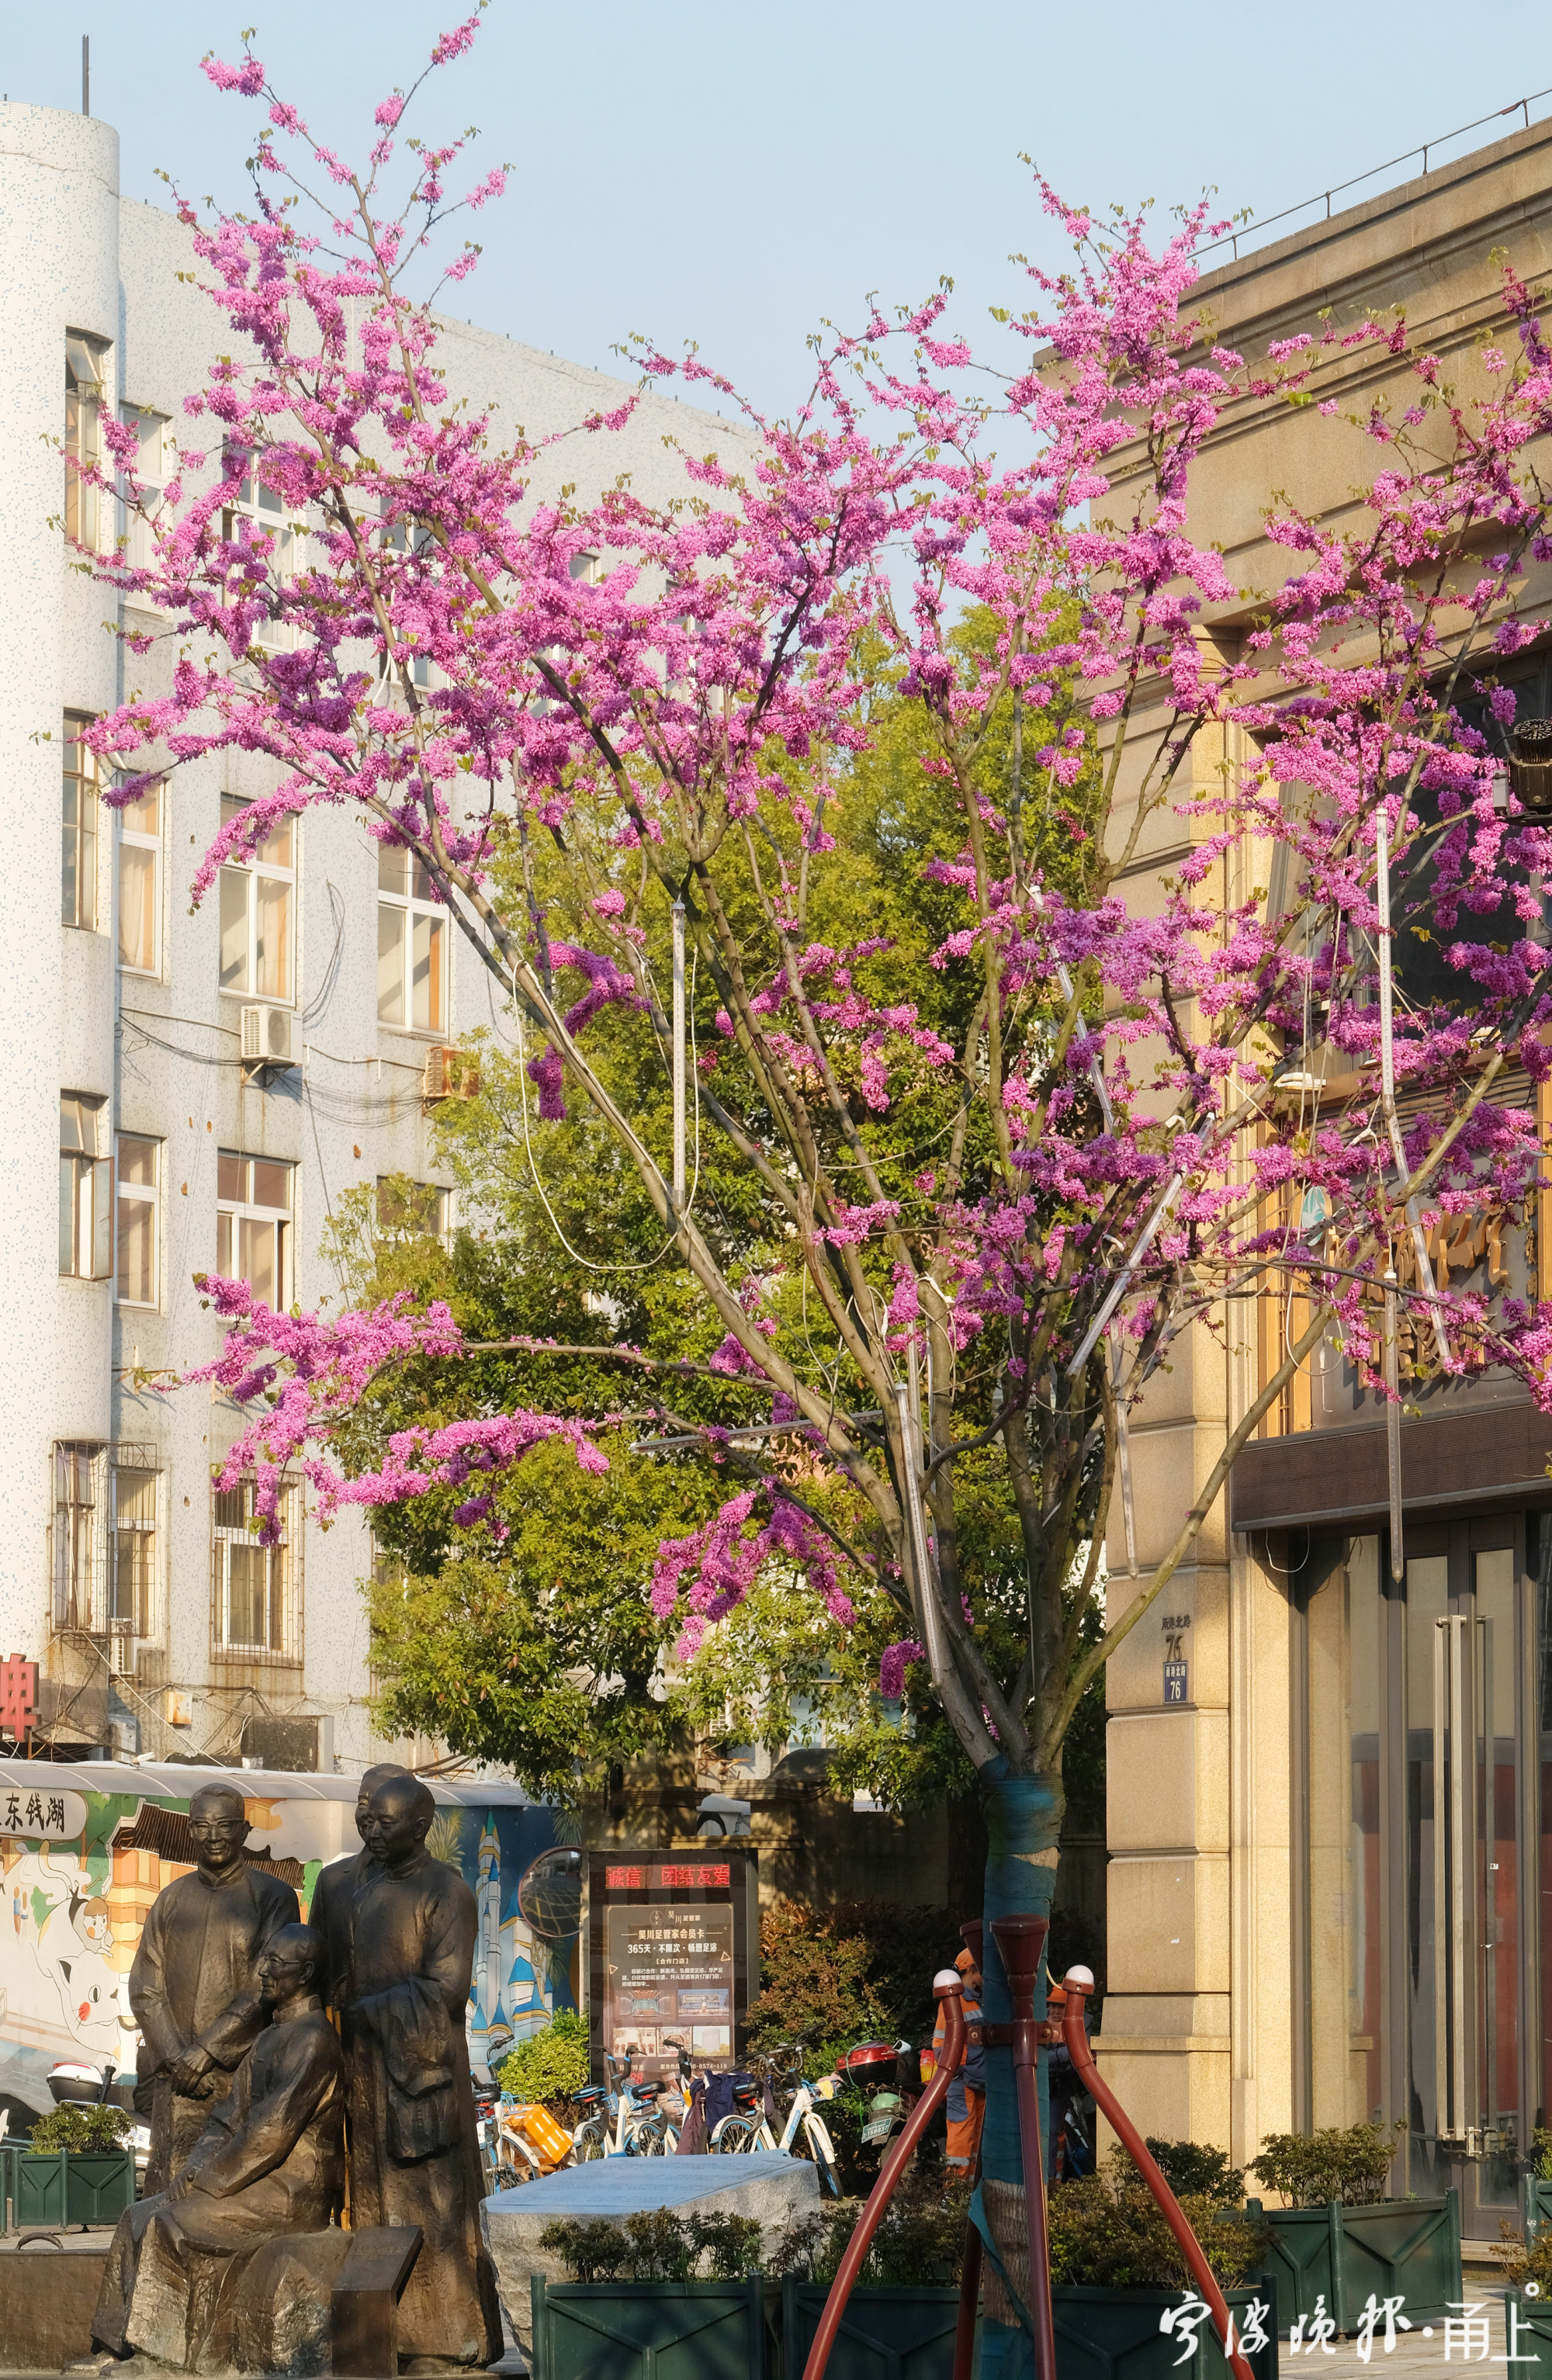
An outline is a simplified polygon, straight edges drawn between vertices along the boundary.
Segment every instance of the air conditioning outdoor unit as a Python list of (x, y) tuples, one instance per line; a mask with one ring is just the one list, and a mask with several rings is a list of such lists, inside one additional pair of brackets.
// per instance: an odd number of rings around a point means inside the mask
[(266, 1004), (250, 1004), (241, 1008), (241, 1055), (244, 1065), (292, 1065), (292, 1017), (290, 1010)]
[(425, 1062), (422, 1096), (428, 1102), (451, 1098), (471, 1099), (478, 1095), (479, 1087), (479, 1065), (476, 1058), (455, 1048), (442, 1046), (429, 1050)]
[(136, 1639), (132, 1622), (114, 1621), (109, 1622), (108, 1655), (110, 1674), (115, 1678), (133, 1678), (137, 1668)]

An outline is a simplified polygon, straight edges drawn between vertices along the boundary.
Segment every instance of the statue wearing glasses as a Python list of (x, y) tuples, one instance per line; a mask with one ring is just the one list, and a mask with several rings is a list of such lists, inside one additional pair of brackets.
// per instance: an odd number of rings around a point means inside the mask
[(153, 2080), (151, 2156), (144, 2188), (148, 2196), (164, 2191), (185, 2162), (241, 2060), (270, 2019), (257, 1978), (260, 1956), (281, 1927), (298, 1923), (297, 1899), (291, 1887), (248, 1863), (242, 1850), (249, 1830), (241, 1792), (236, 1786), (219, 1783), (201, 1787), (191, 1799), (188, 1816), (199, 1864), (161, 1891), (148, 1912), (129, 1978), (130, 2006), (144, 2040), (140, 2075)]

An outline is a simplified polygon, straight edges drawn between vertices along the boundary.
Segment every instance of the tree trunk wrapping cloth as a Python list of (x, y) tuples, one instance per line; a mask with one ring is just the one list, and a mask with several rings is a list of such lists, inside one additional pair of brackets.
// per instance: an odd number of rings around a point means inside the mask
[(163, 2192), (143, 2199), (119, 2217), (93, 2321), (93, 2336), (118, 2351), (130, 2345), (170, 2363), (192, 2369), (215, 2315), (217, 2299), (233, 2263), (283, 2232), (315, 2232), (327, 2227), (339, 2208), (344, 2180), (345, 2063), (336, 2035), (316, 1995), (310, 1994), (261, 2034), (187, 2161), (196, 2185), (174, 2203)]
[[(245, 1862), (227, 1877), (212, 1884), (197, 1868), (163, 1888), (149, 1911), (130, 1973), (127, 1996), (146, 2046), (139, 2071), (153, 2078), (151, 2151), (145, 2186), (148, 2196), (161, 2192), (186, 2161), (235, 2070), (269, 2020), (255, 1981), (257, 1959), (277, 1929), (298, 1919), (297, 1899), (292, 1887)], [(167, 2067), (198, 2045), (217, 2061), (195, 2096), (176, 2091)]]
[(399, 2309), (399, 2347), (404, 2357), (440, 2356), (483, 2366), (502, 2351), (494, 2278), (478, 2228), (482, 2185), (465, 2025), (478, 1926), (475, 1897), (462, 1876), (422, 1849), (395, 1869), (365, 1863), (358, 1888), (345, 1910), (346, 1955), (341, 1990), (342, 2028), (347, 2058), (351, 2214), (354, 2226), (418, 2225), (424, 2240)]

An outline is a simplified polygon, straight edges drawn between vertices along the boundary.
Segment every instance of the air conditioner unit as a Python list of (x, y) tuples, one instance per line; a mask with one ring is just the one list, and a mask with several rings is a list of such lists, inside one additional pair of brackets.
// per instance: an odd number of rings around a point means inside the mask
[(291, 1010), (265, 1004), (244, 1005), (241, 1011), (241, 1055), (244, 1065), (292, 1065), (292, 1015)]
[(126, 1621), (113, 1621), (109, 1622), (108, 1644), (108, 1659), (110, 1674), (115, 1678), (134, 1677), (137, 1664), (136, 1650), (137, 1642), (132, 1622)]
[(423, 1099), (429, 1102), (452, 1098), (470, 1099), (478, 1096), (479, 1087), (479, 1064), (476, 1058), (455, 1048), (441, 1046), (428, 1051), (423, 1075)]

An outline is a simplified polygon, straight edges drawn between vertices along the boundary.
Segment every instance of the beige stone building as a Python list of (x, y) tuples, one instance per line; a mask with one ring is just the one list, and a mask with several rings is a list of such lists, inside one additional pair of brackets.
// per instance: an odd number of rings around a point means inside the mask
[[(1518, 2199), (1519, 2151), (1552, 2104), (1552, 1427), (1503, 1380), (1423, 1390), (1403, 1431), (1405, 1592), (1388, 1581), (1385, 1432), (1381, 1414), (1327, 1346), (1244, 1450), (1196, 1551), (1111, 1664), (1109, 1680), (1109, 1971), (1099, 2049), (1106, 2072), (1146, 2132), (1222, 2143), (1241, 2162), (1272, 2131), (1406, 2118), (1392, 2187), (1424, 2195), (1457, 2184), (1467, 2238), (1491, 2239)], [(1459, 386), (1476, 382), (1478, 347), (1503, 324), (1496, 249), (1534, 285), (1552, 262), (1552, 125), (1539, 124), (1207, 273), (1195, 293), (1220, 341), (1252, 358), (1332, 311), (1340, 328), (1396, 306)], [(1193, 532), (1221, 544), (1234, 582), (1254, 592), (1290, 566), (1262, 538), (1262, 510), (1277, 490), (1342, 525), (1376, 467), (1376, 449), (1344, 421), (1271, 399), (1248, 401), (1221, 423), (1197, 478)], [(1202, 1337), (1153, 1388), (1131, 1438), (1140, 1569), (1160, 1556), (1275, 1354), (1288, 1318), (1276, 1293), (1231, 1312), (1225, 1346)], [(1552, 1289), (1552, 1218), (1511, 1238), (1465, 1218), (1452, 1235), (1449, 1279)], [(1394, 365), (1368, 346), (1321, 363), (1317, 394), (1358, 409)], [(1127, 892), (1137, 906), (1186, 848), (1190, 827), (1172, 808), (1152, 822)], [(1513, 666), (1522, 716), (1552, 714), (1552, 643)], [(1220, 890), (1234, 898), (1266, 877), (1267, 854), (1234, 855)], [(1307, 1111), (1344, 1087), (1312, 1044)], [(1124, 1605), (1126, 1563), (1118, 1500), (1110, 1548), (1112, 1612)], [(1542, 568), (1522, 598), (1528, 614), (1552, 614), (1552, 574)], [(1245, 754), (1217, 745), (1194, 756), (1198, 784)], [(1251, 608), (1212, 620), (1207, 632), (1232, 650)]]

